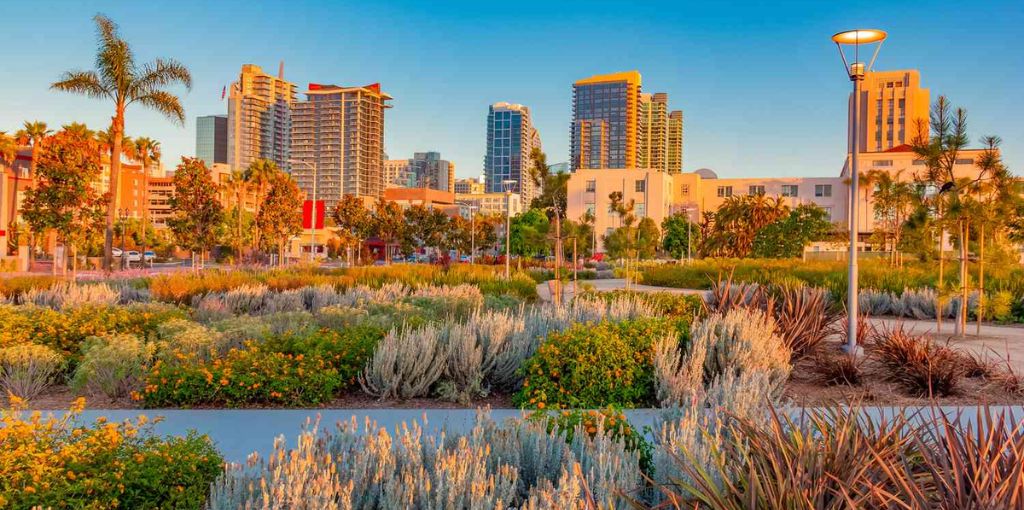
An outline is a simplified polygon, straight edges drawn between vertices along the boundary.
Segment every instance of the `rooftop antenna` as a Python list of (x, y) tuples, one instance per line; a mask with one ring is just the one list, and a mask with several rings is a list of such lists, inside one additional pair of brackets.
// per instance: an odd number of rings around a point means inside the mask
[(278, 78), (283, 80), (284, 78), (284, 62), (282, 59), (279, 64), (279, 69)]

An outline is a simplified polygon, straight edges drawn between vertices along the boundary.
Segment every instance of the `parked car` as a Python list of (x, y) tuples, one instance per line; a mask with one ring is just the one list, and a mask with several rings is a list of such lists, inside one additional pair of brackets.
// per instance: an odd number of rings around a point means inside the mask
[(114, 247), (113, 249), (112, 247), (112, 257), (118, 258), (117, 257), (122, 257), (122, 250), (118, 248)]
[(142, 259), (142, 255), (137, 251), (132, 250), (127, 252), (127, 262), (140, 262)]
[(144, 252), (143, 256), (144, 260), (148, 262), (152, 262), (155, 260), (156, 256), (155, 252), (153, 251), (148, 250)]

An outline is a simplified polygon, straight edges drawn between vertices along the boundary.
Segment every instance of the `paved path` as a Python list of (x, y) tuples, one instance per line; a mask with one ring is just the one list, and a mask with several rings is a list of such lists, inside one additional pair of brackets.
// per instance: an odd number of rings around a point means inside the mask
[[(901, 318), (870, 318), (870, 322), (877, 328), (890, 327), (901, 324), (910, 331), (921, 334), (930, 334), (936, 339), (944, 342), (948, 340), (951, 346), (994, 359), (1008, 360), (1018, 373), (1024, 373), (1024, 327), (999, 325), (983, 323), (978, 336), (976, 323), (970, 323), (967, 330), (968, 336), (963, 339), (953, 338), (953, 323), (948, 320), (943, 321), (942, 329), (938, 331), (936, 321), (924, 321)], [(580, 281), (581, 285), (588, 284), (598, 291), (611, 291), (625, 288), (625, 279), (605, 279), (599, 280)], [(662, 292), (705, 295), (708, 291), (701, 290), (658, 287), (646, 285), (630, 285), (632, 290), (644, 292)], [(551, 301), (551, 295), (547, 283), (542, 283), (536, 287), (541, 300)], [(572, 282), (564, 286), (564, 295), (566, 300), (570, 300), (573, 296)]]

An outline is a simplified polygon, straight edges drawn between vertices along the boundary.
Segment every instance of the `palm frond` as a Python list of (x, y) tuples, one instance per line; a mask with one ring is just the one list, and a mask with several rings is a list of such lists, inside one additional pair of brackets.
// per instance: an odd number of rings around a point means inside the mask
[(172, 59), (161, 59), (157, 58), (153, 63), (145, 64), (142, 68), (140, 73), (133, 83), (129, 93), (130, 97), (142, 96), (166, 86), (179, 83), (191, 91), (192, 81), (190, 72), (184, 65)]
[(70, 71), (62, 74), (60, 79), (51, 85), (51, 89), (82, 94), (92, 98), (105, 98), (110, 96), (110, 91), (103, 83), (98, 75), (95, 71)]
[(184, 125), (185, 117), (184, 110), (178, 97), (165, 91), (155, 90), (144, 95), (134, 98), (130, 102), (137, 102), (152, 109), (161, 113), (171, 120), (176, 122), (180, 125)]
[(95, 65), (105, 83), (112, 84), (119, 90), (124, 89), (123, 85), (128, 84), (134, 79), (135, 73), (134, 55), (126, 41), (120, 37), (117, 31), (118, 27), (113, 21), (101, 14), (97, 14), (94, 18), (96, 24), (100, 46), (96, 56)]

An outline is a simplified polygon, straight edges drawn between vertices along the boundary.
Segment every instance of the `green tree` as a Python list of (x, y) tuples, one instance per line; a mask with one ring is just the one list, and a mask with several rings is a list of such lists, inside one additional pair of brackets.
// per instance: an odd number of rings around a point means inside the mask
[(669, 254), (675, 258), (683, 259), (689, 253), (694, 254), (699, 243), (700, 233), (700, 226), (690, 222), (686, 213), (675, 213), (665, 218), (662, 222), (662, 248)]
[(280, 263), (284, 262), (285, 248), (290, 237), (298, 235), (302, 232), (302, 219), (303, 195), (293, 179), (282, 172), (278, 172), (273, 175), (268, 187), (267, 193), (256, 217), (257, 230), (260, 234), (261, 248), (269, 250), (276, 247)]
[(705, 214), (706, 227), (702, 224), (702, 239), (700, 251), (703, 255), (711, 255), (740, 258), (749, 256), (757, 233), (763, 228), (789, 215), (789, 208), (781, 197), (770, 197), (758, 194), (728, 197), (714, 214)]
[(357, 261), (361, 261), (361, 254), (363, 243), (371, 229), (371, 213), (366, 207), (362, 199), (350, 194), (345, 194), (335, 207), (332, 216), (337, 227), (336, 231), (342, 246), (348, 248), (348, 264), (351, 265), (351, 249), (356, 249)]
[(912, 183), (901, 179), (901, 172), (892, 173), (884, 172), (878, 174), (875, 180), (875, 189), (873, 193), (875, 217), (880, 228), (875, 231), (882, 236), (882, 243), (890, 253), (890, 264), (894, 266), (903, 264), (897, 254), (906, 224), (913, 211), (915, 198), (915, 191)]
[(195, 158), (182, 157), (181, 163), (177, 167), (173, 177), (174, 193), (168, 202), (173, 213), (167, 223), (175, 238), (177, 244), (191, 251), (194, 257), (197, 252), (202, 256), (215, 241), (217, 226), (222, 222), (223, 210), (218, 195), (218, 189), (212, 178), (211, 173), (202, 160)]
[(238, 169), (233, 169), (226, 180), (222, 185), (222, 189), (233, 206), (232, 214), (226, 217), (224, 227), (219, 237), (224, 240), (226, 244), (232, 247), (236, 264), (242, 259), (242, 246), (252, 241), (254, 214), (244, 214), (243, 208), (248, 195), (249, 185), (244, 172)]
[(385, 200), (381, 197), (375, 202), (370, 224), (370, 233), (385, 243), (385, 263), (391, 263), (391, 251), (406, 234), (406, 225), (402, 208), (396, 203)]
[(570, 175), (564, 172), (552, 173), (550, 167), (546, 161), (546, 155), (538, 148), (533, 148), (530, 157), (531, 161), (530, 176), (539, 193), (532, 201), (531, 208), (543, 210), (547, 212), (554, 225), (553, 235), (555, 260), (554, 269), (555, 280), (559, 280), (559, 270), (562, 264), (562, 253), (563, 235), (561, 225), (564, 219), (567, 207), (567, 185)]
[[(44, 142), (53, 132), (48, 128), (46, 123), (41, 121), (25, 121), (22, 128), (16, 132), (14, 138), (17, 144), (23, 146), (29, 146), (31, 149), (31, 159), (29, 165), (29, 176), (32, 187), (34, 187), (36, 182), (36, 170), (42, 146)], [(13, 199), (11, 203), (9, 218), (12, 223), (15, 221), (15, 213), (19, 207), (18, 203), (20, 194), (18, 189), (20, 180), (15, 178), (13, 188)]]
[[(164, 90), (168, 85), (181, 84), (191, 89), (191, 75), (185, 66), (171, 59), (157, 59), (151, 63), (138, 65), (130, 46), (118, 33), (116, 24), (104, 15), (97, 15), (93, 18), (97, 26), (99, 46), (95, 60), (97, 70), (65, 72), (58, 81), (50, 85), (53, 89), (85, 95), (92, 98), (106, 99), (114, 103), (114, 113), (111, 126), (113, 134), (112, 154), (122, 153), (121, 145), (125, 130), (125, 111), (129, 105), (136, 103), (158, 112), (181, 125), (184, 124), (185, 114), (178, 97)], [(110, 196), (116, 198), (108, 201), (104, 245), (104, 268), (110, 270), (112, 261), (113, 226), (119, 204), (115, 202), (120, 183), (120, 158), (112, 158), (110, 166)]]
[[(271, 185), (280, 171), (277, 165), (272, 161), (264, 159), (255, 159), (245, 170), (244, 178), (249, 184), (249, 189), (253, 192), (255, 204), (255, 215), (258, 217)], [(262, 245), (261, 238), (261, 234), (258, 229), (253, 237), (253, 244), (254, 248), (258, 248)]]
[(637, 229), (637, 257), (641, 260), (648, 260), (655, 257), (660, 241), (660, 232), (656, 222), (649, 217), (644, 217), (639, 223)]
[[(61, 132), (40, 142), (36, 169), (38, 180), (36, 186), (25, 192), (25, 200), (21, 210), (23, 216), (33, 231), (40, 234), (48, 230), (54, 230), (59, 242), (71, 249), (73, 260), (77, 260), (77, 246), (86, 240), (89, 234), (95, 231), (101, 220), (106, 197), (100, 196), (92, 185), (100, 174), (100, 162), (88, 140), (67, 132)], [(58, 273), (56, 259), (53, 265), (53, 274)], [(78, 269), (75, 263), (73, 271)]]
[(510, 222), (509, 247), (511, 254), (526, 257), (544, 253), (548, 250), (545, 240), (549, 227), (548, 217), (539, 209), (530, 209), (511, 218)]
[(791, 210), (786, 217), (768, 225), (759, 230), (753, 242), (752, 253), (753, 257), (768, 258), (794, 258), (802, 256), (803, 251), (806, 246), (813, 242), (825, 240), (832, 231), (833, 225), (828, 218), (828, 212), (815, 204), (802, 204)]

